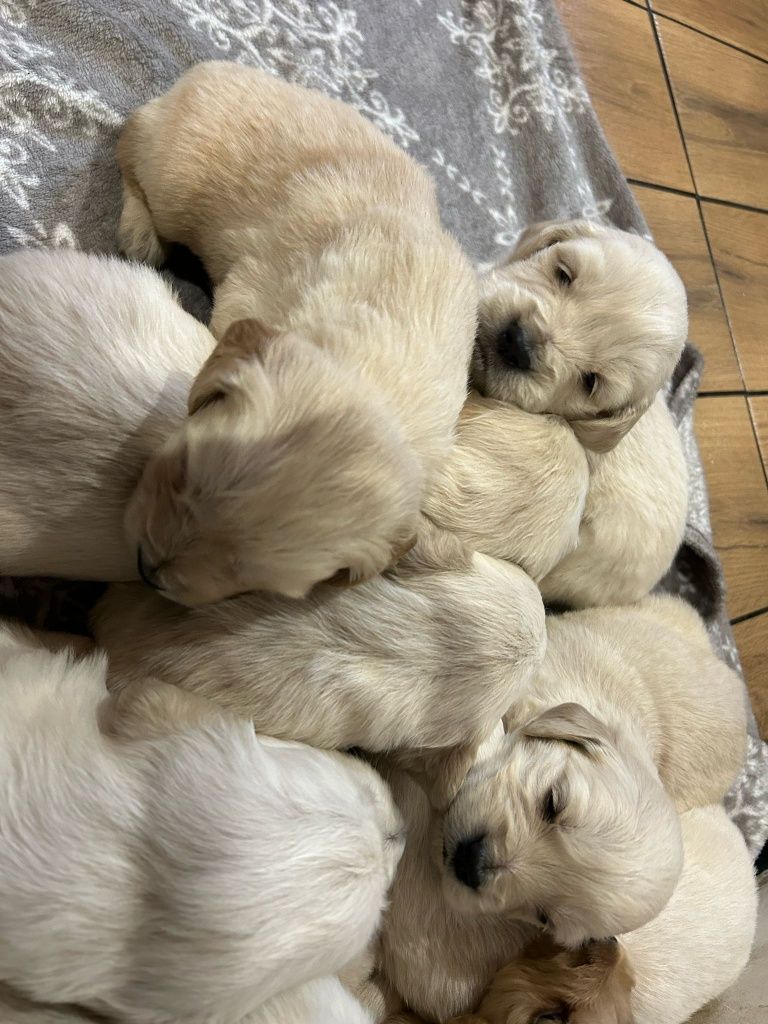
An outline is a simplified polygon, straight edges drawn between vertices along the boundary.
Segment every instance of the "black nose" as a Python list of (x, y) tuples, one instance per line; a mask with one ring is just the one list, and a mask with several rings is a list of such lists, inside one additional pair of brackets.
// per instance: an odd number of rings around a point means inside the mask
[(513, 369), (524, 371), (531, 370), (534, 344), (530, 336), (519, 321), (511, 321), (499, 335), (497, 341), (497, 353), (501, 360), (508, 366)]
[(153, 589), (158, 590), (163, 589), (157, 581), (158, 566), (149, 566), (145, 561), (141, 547), (139, 547), (137, 553), (137, 567), (139, 575), (143, 582)]
[(453, 855), (452, 864), (453, 871), (457, 879), (465, 885), (474, 890), (478, 889), (482, 884), (486, 869), (486, 835), (482, 835), (460, 842), (456, 847)]

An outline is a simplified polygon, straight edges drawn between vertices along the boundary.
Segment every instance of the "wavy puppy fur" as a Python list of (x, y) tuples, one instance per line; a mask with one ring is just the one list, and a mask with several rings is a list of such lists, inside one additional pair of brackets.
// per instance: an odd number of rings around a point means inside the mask
[(381, 779), (367, 765), (347, 756), (257, 737), (250, 724), (227, 717), (203, 700), (159, 683), (135, 684), (115, 700), (107, 698), (103, 655), (74, 662), (68, 655), (33, 649), (6, 633), (0, 646), (3, 701), (0, 716), (0, 828), (5, 838), (0, 851), (0, 981), (23, 997), (45, 1004), (72, 1004), (129, 1023), (237, 1024), (266, 1000), (313, 978), (335, 973), (366, 949), (376, 928), (402, 847), (401, 820)]
[(300, 603), (266, 595), (249, 595), (203, 609), (185, 610), (138, 586), (113, 587), (94, 611), (95, 634), (109, 654), (112, 687), (150, 675), (213, 699), (232, 712), (252, 719), (259, 731), (328, 748), (357, 746), (376, 751), (403, 748), (442, 748), (481, 742), (508, 706), (510, 693), (525, 686), (543, 657), (545, 629), (540, 593), (521, 569), (485, 556), (464, 552), (454, 539), (427, 530), (396, 571), (352, 589), (321, 586)]
[[(276, 389), (275, 421), (260, 431), (264, 459), (247, 499), (265, 511), (264, 536), (253, 538), (252, 563), (262, 565), (264, 586), (289, 596), (303, 596), (312, 585), (343, 569), (354, 580), (371, 577), (391, 563), (414, 536), (424, 492), (449, 449), (463, 400), (476, 322), (476, 276), (456, 243), (441, 228), (432, 182), (419, 166), (349, 106), (232, 62), (212, 62), (193, 67), (165, 94), (132, 113), (117, 144), (124, 191), (119, 240), (128, 255), (158, 263), (168, 240), (185, 244), (200, 256), (216, 287), (212, 329), (222, 345), (198, 376), (189, 404), (192, 417), (227, 416), (231, 434), (249, 437), (249, 418)], [(149, 480), (134, 525), (154, 564), (169, 562), (162, 579), (172, 585), (180, 514), (171, 505), (161, 511), (169, 526), (151, 537), (158, 483)], [(308, 453), (307, 434), (324, 439)]]

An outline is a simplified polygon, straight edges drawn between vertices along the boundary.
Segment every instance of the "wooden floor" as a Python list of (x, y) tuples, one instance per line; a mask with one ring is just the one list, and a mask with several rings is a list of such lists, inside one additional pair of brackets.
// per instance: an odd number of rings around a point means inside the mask
[(696, 427), (709, 484), (715, 542), (725, 567), (729, 612), (763, 735), (768, 736), (768, 553), (768, 280), (768, 8), (765, 0), (557, 0), (602, 125), (660, 247), (668, 254), (688, 287), (692, 337), (707, 359), (702, 390), (696, 405)]

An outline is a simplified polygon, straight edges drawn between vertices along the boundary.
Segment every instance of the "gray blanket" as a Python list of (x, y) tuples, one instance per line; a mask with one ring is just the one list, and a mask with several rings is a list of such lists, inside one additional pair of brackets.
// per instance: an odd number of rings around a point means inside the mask
[[(648, 231), (602, 134), (550, 0), (230, 0), (0, 0), (0, 252), (27, 245), (68, 246), (113, 253), (120, 192), (113, 145), (126, 112), (167, 88), (186, 67), (205, 58), (223, 58), (255, 65), (353, 104), (430, 170), (436, 180), (445, 221), (478, 261), (494, 259), (510, 246), (523, 226), (532, 220), (562, 216), (606, 217), (624, 229)], [(692, 429), (692, 408), (700, 373), (699, 356), (689, 345), (673, 381), (669, 400), (686, 445), (692, 505), (686, 542), (664, 587), (681, 593), (699, 608), (711, 627), (713, 641), (729, 664), (739, 665), (723, 604), (723, 577), (711, 544), (706, 489)], [(759, 851), (768, 833), (768, 756), (752, 721), (748, 762), (729, 803), (753, 853)], [(18, 611), (24, 602), (36, 604), (33, 616), (41, 620), (40, 603), (46, 601), (45, 622), (66, 626), (67, 602), (78, 604), (70, 589), (52, 599), (52, 590), (6, 580), (0, 590)], [(181, 296), (193, 311), (203, 312), (206, 300), (194, 284), (184, 283)]]

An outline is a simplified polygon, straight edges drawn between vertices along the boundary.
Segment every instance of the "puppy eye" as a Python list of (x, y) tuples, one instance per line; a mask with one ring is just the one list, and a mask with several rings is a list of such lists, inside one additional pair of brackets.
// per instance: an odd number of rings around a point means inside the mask
[(560, 795), (554, 787), (547, 792), (542, 807), (542, 816), (545, 822), (549, 824), (555, 824), (558, 815), (562, 809)]
[(551, 923), (549, 916), (541, 909), (537, 909), (536, 916), (539, 923), (543, 928), (547, 928)]
[(551, 1024), (567, 1024), (569, 1017), (568, 1010), (554, 1010), (540, 1014), (534, 1019), (533, 1024), (545, 1024), (545, 1022), (551, 1022)]
[(599, 382), (599, 378), (597, 374), (593, 373), (582, 373), (582, 385), (585, 391), (591, 396), (593, 395)]
[(562, 264), (557, 264), (555, 268), (555, 278), (558, 284), (563, 287), (569, 287), (572, 283), (574, 276), (568, 268)]

